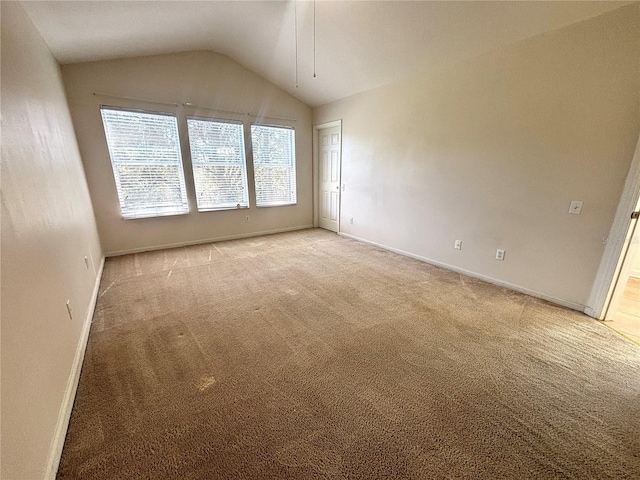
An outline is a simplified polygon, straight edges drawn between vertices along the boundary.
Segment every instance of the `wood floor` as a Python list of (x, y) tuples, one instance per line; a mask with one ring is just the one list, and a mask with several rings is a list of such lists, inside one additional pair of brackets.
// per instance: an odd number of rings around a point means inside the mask
[(607, 325), (616, 330), (631, 338), (640, 344), (640, 278), (630, 277), (621, 300), (619, 308), (613, 321), (607, 323)]

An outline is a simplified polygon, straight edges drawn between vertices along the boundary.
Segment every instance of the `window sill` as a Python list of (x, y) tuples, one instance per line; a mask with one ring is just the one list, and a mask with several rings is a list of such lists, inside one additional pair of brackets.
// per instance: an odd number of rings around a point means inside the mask
[(297, 205), (297, 202), (292, 202), (294, 203), (282, 203), (276, 204), (260, 205), (256, 205), (257, 208), (269, 208), (276, 207), (289, 206), (293, 206)]
[(241, 207), (235, 206), (224, 207), (206, 208), (199, 208), (197, 209), (198, 213), (203, 213), (216, 211), (220, 211), (241, 210), (245, 210), (250, 208), (250, 206), (246, 205), (248, 206), (239, 206)]
[(180, 216), (189, 214), (189, 210), (181, 212), (165, 212), (167, 213), (161, 212), (162, 213), (156, 212), (145, 214), (141, 214), (134, 216), (122, 216), (122, 220), (135, 220), (139, 219), (152, 218), (172, 216)]

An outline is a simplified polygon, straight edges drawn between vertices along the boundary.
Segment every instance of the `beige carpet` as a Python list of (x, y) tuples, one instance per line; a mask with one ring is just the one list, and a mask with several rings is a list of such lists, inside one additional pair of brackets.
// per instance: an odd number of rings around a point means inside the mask
[(112, 258), (106, 261), (99, 299), (58, 477), (81, 479), (217, 479), (548, 478), (605, 479), (640, 478), (640, 348), (589, 317), (513, 292), (319, 230), (305, 231)]

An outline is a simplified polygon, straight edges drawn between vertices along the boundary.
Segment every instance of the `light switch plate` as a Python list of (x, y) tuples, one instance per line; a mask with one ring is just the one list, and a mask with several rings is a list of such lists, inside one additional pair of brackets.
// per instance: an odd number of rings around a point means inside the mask
[(584, 202), (580, 201), (572, 201), (570, 207), (569, 212), (567, 213), (579, 215), (581, 212), (582, 207)]

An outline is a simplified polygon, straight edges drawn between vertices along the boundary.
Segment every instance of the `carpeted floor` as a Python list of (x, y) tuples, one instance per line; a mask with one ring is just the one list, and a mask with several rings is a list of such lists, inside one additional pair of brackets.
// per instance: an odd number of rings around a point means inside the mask
[(58, 476), (64, 479), (224, 479), (541, 478), (609, 479), (640, 478), (640, 348), (593, 319), (536, 299), (319, 230), (304, 231), (111, 258), (106, 261), (96, 312)]

